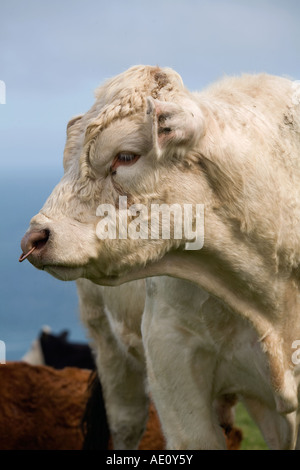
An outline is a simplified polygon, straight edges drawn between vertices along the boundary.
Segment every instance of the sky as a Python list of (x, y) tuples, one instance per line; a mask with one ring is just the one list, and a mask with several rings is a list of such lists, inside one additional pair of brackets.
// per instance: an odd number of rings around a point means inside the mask
[(88, 110), (94, 102), (94, 90), (102, 82), (136, 64), (146, 64), (172, 67), (181, 75), (186, 86), (191, 90), (199, 90), (225, 75), (265, 72), (300, 79), (300, 0), (98, 0), (1, 0), (0, 11), (0, 78), (6, 85), (6, 104), (0, 104), (0, 172), (39, 173), (51, 170), (62, 172), (62, 159), (67, 121), (73, 116)]

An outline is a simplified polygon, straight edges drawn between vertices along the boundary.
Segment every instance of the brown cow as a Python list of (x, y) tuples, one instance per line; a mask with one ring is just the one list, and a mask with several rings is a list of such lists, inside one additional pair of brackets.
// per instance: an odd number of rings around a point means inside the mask
[[(84, 445), (84, 434), (82, 430), (82, 422), (89, 396), (88, 392), (91, 375), (90, 371), (72, 367), (68, 367), (58, 370), (48, 366), (40, 365), (32, 365), (22, 362), (9, 362), (0, 366), (0, 450), (81, 450)], [(163, 450), (165, 445), (156, 411), (150, 403), (148, 423), (139, 447), (140, 450)], [(241, 434), (238, 428), (234, 428), (227, 439), (229, 449), (239, 449), (241, 441)], [(99, 439), (94, 449), (112, 449), (112, 441), (105, 438), (105, 429), (100, 431), (94, 440)], [(106, 423), (102, 422), (102, 426), (106, 427)], [(100, 442), (101, 434), (104, 441)], [(102, 416), (103, 422), (106, 417)]]

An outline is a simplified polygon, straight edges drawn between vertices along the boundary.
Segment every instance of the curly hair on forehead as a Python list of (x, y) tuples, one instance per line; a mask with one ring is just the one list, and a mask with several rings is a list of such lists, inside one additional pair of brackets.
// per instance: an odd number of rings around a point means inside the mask
[(105, 84), (96, 89), (95, 95), (97, 100), (105, 102), (98, 117), (89, 124), (86, 130), (85, 143), (87, 143), (115, 120), (135, 114), (146, 109), (146, 100), (148, 96), (164, 101), (183, 88), (183, 83), (181, 78), (177, 73), (170, 69), (166, 68), (162, 69), (156, 66), (136, 66), (106, 82)]
[(80, 180), (82, 189), (88, 193), (87, 188), (89, 180), (93, 173), (89, 163), (89, 156), (93, 151), (97, 136), (115, 120), (124, 118), (147, 110), (147, 97), (151, 97), (163, 101), (170, 100), (174, 101), (179, 94), (184, 90), (183, 82), (179, 74), (171, 69), (167, 68), (160, 68), (156, 66), (135, 66), (124, 72), (109, 80), (101, 86), (95, 90), (96, 103), (99, 102), (100, 113), (88, 125), (85, 131), (83, 150), (79, 163), (81, 176)]

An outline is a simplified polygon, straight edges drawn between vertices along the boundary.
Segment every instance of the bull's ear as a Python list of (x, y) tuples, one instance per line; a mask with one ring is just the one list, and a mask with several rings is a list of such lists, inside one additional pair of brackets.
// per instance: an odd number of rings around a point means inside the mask
[(80, 119), (82, 118), (83, 114), (79, 114), (81, 115), (78, 115), (70, 119), (67, 125), (67, 129), (66, 130), (68, 134), (69, 129)]
[(194, 146), (198, 139), (199, 141), (204, 133), (204, 117), (199, 107), (189, 99), (186, 100), (180, 105), (170, 102), (164, 102), (148, 97), (147, 100), (147, 113), (151, 119), (152, 131), (153, 145), (159, 158), (168, 148), (175, 146), (182, 146), (187, 150)]
[(80, 120), (83, 116), (83, 114), (71, 118), (67, 125), (66, 132), (66, 145), (65, 145), (63, 161), (64, 171), (67, 171), (69, 164), (72, 160), (73, 151), (78, 148), (78, 140), (77, 135), (78, 137), (80, 130), (79, 131), (80, 124), (79, 126), (75, 126), (76, 123), (79, 123)]

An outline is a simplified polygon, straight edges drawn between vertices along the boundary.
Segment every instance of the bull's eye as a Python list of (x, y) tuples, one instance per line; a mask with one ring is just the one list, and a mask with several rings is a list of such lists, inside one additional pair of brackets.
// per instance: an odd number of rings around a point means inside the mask
[(119, 154), (118, 155), (118, 161), (125, 162), (130, 162), (135, 159), (136, 155), (133, 154), (121, 153)]
[(119, 152), (114, 159), (111, 167), (111, 171), (114, 173), (119, 166), (129, 166), (134, 164), (140, 157), (141, 156), (128, 152)]

